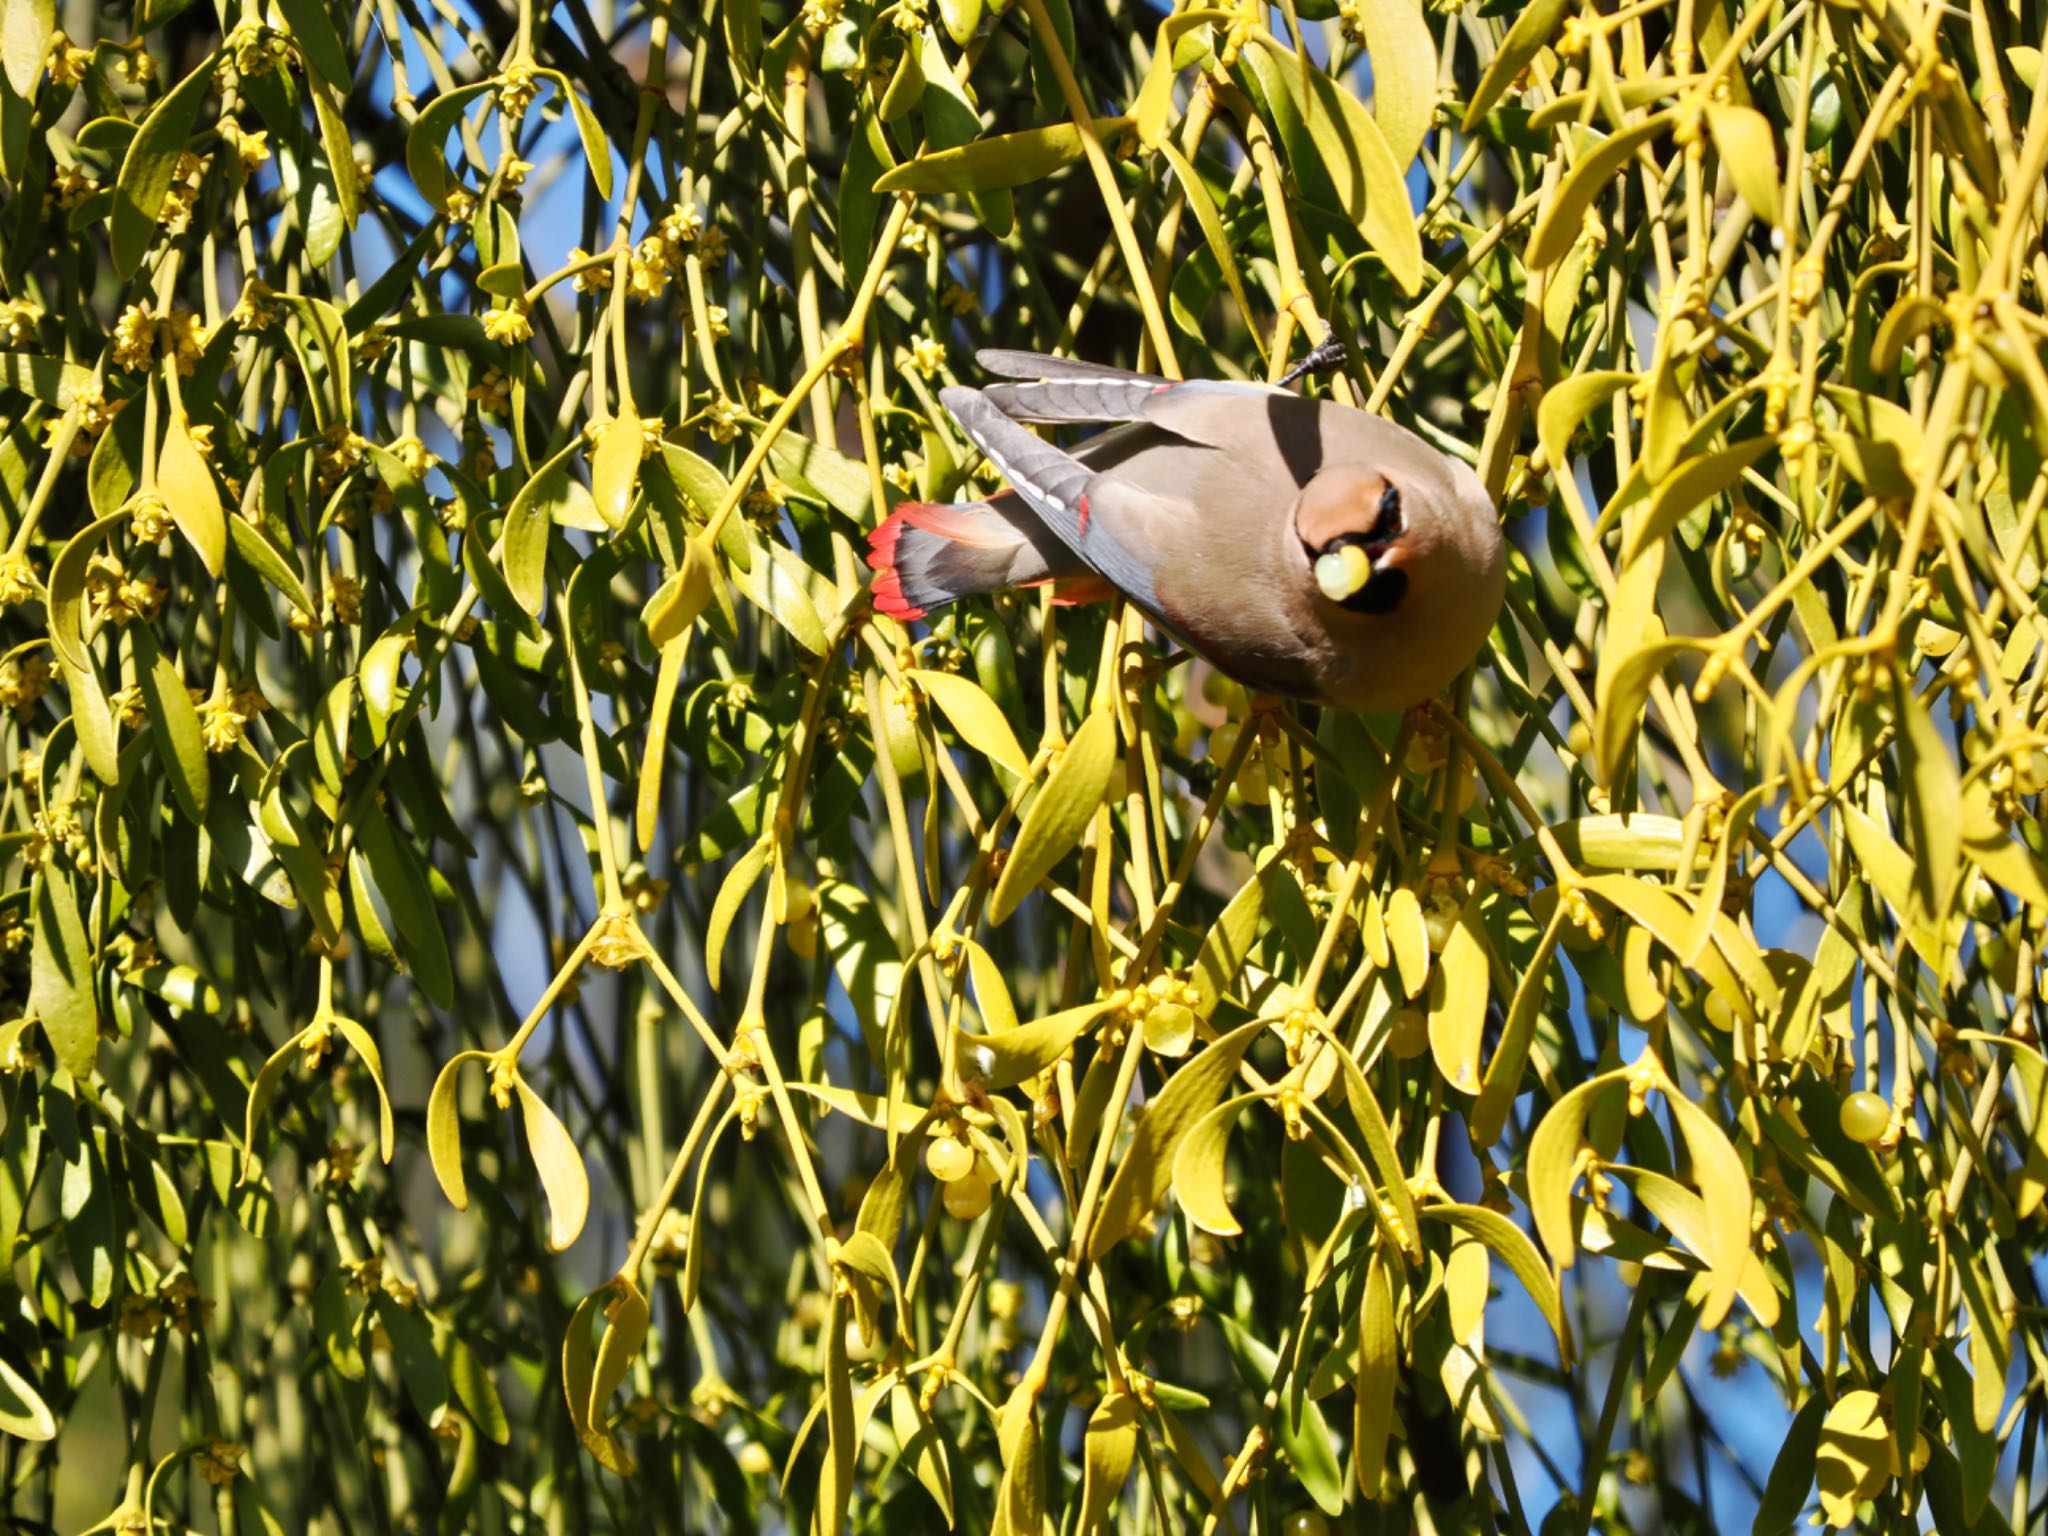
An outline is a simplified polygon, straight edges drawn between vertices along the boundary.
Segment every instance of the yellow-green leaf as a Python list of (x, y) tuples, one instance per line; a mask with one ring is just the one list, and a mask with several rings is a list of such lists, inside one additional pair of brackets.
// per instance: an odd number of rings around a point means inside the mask
[(1437, 1069), (1447, 1083), (1460, 1092), (1476, 1094), (1481, 1086), (1479, 1064), (1490, 986), (1489, 960), (1476, 903), (1468, 903), (1461, 911), (1447, 938), (1432, 979), (1428, 1023), (1430, 1045)]
[(1744, 470), (1777, 445), (1772, 438), (1756, 438), (1681, 462), (1659, 485), (1647, 509), (1632, 517), (1621, 564), (1632, 564), (1645, 549), (1666, 539), (1697, 507), (1722, 494), (1739, 481)]
[(1141, 1417), (1135, 1400), (1123, 1391), (1107, 1391), (1088, 1419), (1084, 1437), (1084, 1465), (1081, 1510), (1077, 1527), (1078, 1536), (1090, 1536), (1105, 1525), (1110, 1508), (1127, 1481), (1141, 1430)]
[(977, 1036), (962, 1034), (956, 1035), (956, 1059), (961, 1075), (985, 1091), (993, 1092), (1014, 1087), (1051, 1068), (1098, 1018), (1122, 1006), (1128, 995), (1121, 991), (1003, 1032)]
[(1080, 839), (1109, 786), (1116, 750), (1116, 726), (1114, 712), (1098, 709), (1085, 720), (1054, 765), (1030, 807), (1005, 862), (989, 905), (989, 921), (1000, 926)]
[(650, 1302), (631, 1278), (621, 1274), (608, 1287), (609, 1299), (605, 1304), (608, 1326), (599, 1344), (587, 1404), (587, 1422), (592, 1425), (603, 1424), (606, 1408), (644, 1344), (649, 1328)]
[(548, 1200), (550, 1215), (547, 1242), (557, 1252), (567, 1249), (582, 1231), (589, 1205), (588, 1175), (579, 1149), (561, 1121), (522, 1077), (515, 1078), (526, 1138)]
[(1393, 1418), (1398, 1371), (1398, 1339), (1391, 1286), (1385, 1262), (1377, 1250), (1370, 1256), (1366, 1283), (1360, 1301), (1358, 1374), (1355, 1389), (1353, 1432), (1353, 1458), (1358, 1487), (1367, 1499), (1378, 1501), (1384, 1474), (1386, 1449)]
[(51, 1410), (31, 1382), (4, 1359), (0, 1357), (0, 1431), (26, 1441), (46, 1442), (55, 1439), (58, 1426)]
[(1585, 216), (1598, 198), (1615, 186), (1623, 171), (1640, 149), (1669, 129), (1672, 117), (1667, 111), (1614, 133), (1583, 154), (1559, 185), (1553, 202), (1530, 238), (1524, 259), (1531, 270), (1550, 266), (1561, 259), (1578, 238)]
[(1745, 1266), (1750, 1258), (1751, 1220), (1753, 1200), (1748, 1173), (1729, 1138), (1712, 1115), (1673, 1089), (1666, 1090), (1673, 1117), (1691, 1155), (1693, 1178), (1705, 1200), (1707, 1229), (1703, 1257), (1709, 1264), (1710, 1288), (1701, 1310), (1700, 1327), (1717, 1328), (1741, 1289)]
[(599, 432), (591, 461), (592, 493), (599, 516), (607, 527), (615, 531), (624, 525), (639, 476), (641, 458), (645, 441), (639, 416), (630, 401), (625, 401)]
[(1193, 964), (1190, 979), (1197, 993), (1196, 1012), (1206, 1020), (1232, 988), (1253, 946), (1264, 910), (1267, 881), (1273, 877), (1274, 864), (1270, 862), (1254, 874), (1229, 901), (1208, 932)]
[(728, 934), (747, 896), (767, 865), (772, 846), (767, 841), (756, 841), (728, 871), (716, 894), (705, 934), (703, 954), (707, 980), (714, 992), (721, 987), (722, 957)]
[(1595, 1095), (1608, 1085), (1622, 1081), (1624, 1070), (1599, 1074), (1565, 1092), (1542, 1116), (1530, 1141), (1527, 1163), (1528, 1204), (1536, 1230), (1558, 1271), (1571, 1267), (1576, 1255), (1571, 1195), (1586, 1117)]
[(389, 1165), (394, 1149), (394, 1118), (384, 1079), (380, 1051), (374, 1039), (363, 1025), (351, 1019), (336, 1016), (330, 1021), (368, 1071), (379, 1100), (379, 1140), (381, 1161)]
[(911, 1465), (920, 1482), (935, 1501), (949, 1529), (955, 1524), (951, 1473), (944, 1436), (919, 1403), (917, 1394), (900, 1378), (890, 1387), (889, 1396), (892, 1429), (898, 1442), (900, 1456)]
[(1230, 1209), (1225, 1189), (1229, 1138), (1243, 1109), (1259, 1096), (1245, 1095), (1226, 1101), (1204, 1114), (1181, 1140), (1174, 1157), (1171, 1183), (1175, 1197), (1188, 1217), (1198, 1228), (1218, 1236), (1237, 1236), (1243, 1229)]
[(183, 409), (173, 411), (158, 462), (157, 488), (177, 527), (197, 552), (209, 574), (217, 578), (222, 574), (227, 534), (219, 490), (211, 469), (193, 441)]
[(1857, 1389), (1844, 1393), (1828, 1410), (1822, 1424), (1816, 1467), (1821, 1514), (1829, 1526), (1848, 1527), (1856, 1522), (1858, 1504), (1877, 1495), (1893, 1472), (1892, 1418), (1876, 1391)]
[(431, 1165), (445, 1196), (456, 1210), (467, 1210), (466, 1179), (461, 1166), (461, 1133), (457, 1097), (460, 1069), (468, 1061), (495, 1061), (490, 1053), (479, 1051), (462, 1051), (446, 1063), (437, 1076), (430, 1092), (426, 1115), (426, 1130)]
[(56, 0), (7, 0), (4, 9), (0, 9), (0, 56), (7, 82), (16, 96), (27, 102), (33, 102), (44, 71), (56, 22)]
[[(1084, 150), (1080, 129), (1072, 121), (979, 139), (959, 146), (930, 152), (886, 170), (876, 179), (875, 190), (886, 193), (963, 194), (1010, 188), (1038, 181), (1082, 157)], [(1130, 126), (1130, 118), (1095, 119), (1097, 137), (1112, 140)]]
[(183, 813), (195, 823), (204, 823), (210, 801), (211, 771), (199, 716), (173, 659), (160, 650), (152, 637), (139, 643), (139, 685), (166, 779)]
[(1510, 1219), (1489, 1208), (1446, 1202), (1433, 1202), (1418, 1208), (1425, 1218), (1441, 1221), (1482, 1242), (1507, 1265), (1526, 1290), (1553, 1331), (1565, 1362), (1572, 1359), (1572, 1336), (1563, 1310), (1559, 1286), (1528, 1235)]
[(1545, 391), (1538, 413), (1538, 437), (1552, 472), (1561, 482), (1570, 477), (1568, 449), (1571, 437), (1587, 417), (1616, 394), (1632, 385), (1636, 375), (1623, 371), (1595, 371), (1574, 376)]
[(1755, 217), (1775, 226), (1780, 214), (1775, 144), (1769, 122), (1760, 112), (1745, 106), (1714, 103), (1705, 108), (1708, 130), (1737, 190)]
[(1022, 778), (1030, 774), (1030, 761), (994, 700), (975, 682), (959, 674), (911, 668), (906, 674), (940, 710), (962, 741), (993, 762)]
[(1404, 885), (1395, 889), (1387, 901), (1383, 922), (1404, 997), (1412, 999), (1428, 984), (1431, 962), (1427, 925), (1416, 890), (1412, 886)]
[(1381, 129), (1395, 167), (1404, 174), (1419, 153), (1433, 118), (1439, 69), (1435, 42), (1419, 0), (1367, 0), (1356, 12), (1363, 25), (1365, 46), (1371, 60), (1373, 84), (1372, 116)]
[(1200, 8), (1171, 14), (1162, 21), (1155, 36), (1154, 51), (1132, 112), (1141, 148), (1149, 153), (1164, 143), (1177, 69), (1174, 61), (1176, 45), (1184, 34), (1197, 27), (1231, 19), (1232, 12), (1214, 8)]
[(1230, 1031), (1178, 1069), (1146, 1110), (1104, 1196), (1088, 1246), (1089, 1258), (1099, 1260), (1153, 1211), (1169, 1190), (1179, 1143), (1216, 1104), (1236, 1074), (1244, 1056), (1267, 1025), (1257, 1020)]
[(1291, 95), (1343, 208), (1403, 292), (1412, 295), (1420, 289), (1423, 267), (1419, 223), (1410, 204), (1401, 165), (1397, 163), (1382, 129), (1347, 86), (1302, 59), (1266, 33), (1257, 32), (1253, 40), (1271, 53), (1281, 87)]
[(1568, 0), (1536, 0), (1522, 9), (1485, 70), (1468, 105), (1462, 125), (1468, 133), (1490, 112), (1555, 33), (1568, 7)]
[(972, 979), (975, 999), (989, 1034), (1003, 1034), (1019, 1028), (1015, 1006), (1000, 967), (986, 949), (972, 940), (965, 940), (969, 973)]

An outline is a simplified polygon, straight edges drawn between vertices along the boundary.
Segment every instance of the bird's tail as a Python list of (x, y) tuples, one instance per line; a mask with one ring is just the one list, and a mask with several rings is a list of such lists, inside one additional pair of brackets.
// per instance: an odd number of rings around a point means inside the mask
[(901, 621), (919, 620), (932, 610), (970, 596), (1078, 573), (1078, 563), (1036, 526), (1027, 510), (983, 502), (963, 505), (904, 502), (869, 536), (868, 563), (876, 572), (871, 591), (876, 610)]

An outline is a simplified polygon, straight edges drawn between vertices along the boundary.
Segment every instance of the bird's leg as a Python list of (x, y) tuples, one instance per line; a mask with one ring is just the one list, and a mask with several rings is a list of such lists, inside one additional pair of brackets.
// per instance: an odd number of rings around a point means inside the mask
[(1326, 335), (1302, 360), (1291, 367), (1278, 382), (1278, 387), (1285, 388), (1308, 374), (1334, 371), (1342, 365), (1346, 352), (1345, 344), (1332, 327), (1326, 327)]

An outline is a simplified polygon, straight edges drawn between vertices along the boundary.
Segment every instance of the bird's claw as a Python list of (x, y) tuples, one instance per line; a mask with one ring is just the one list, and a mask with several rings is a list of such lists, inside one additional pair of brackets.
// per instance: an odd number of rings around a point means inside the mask
[(1327, 328), (1325, 338), (1313, 347), (1305, 357), (1289, 369), (1278, 382), (1279, 387), (1285, 388), (1308, 374), (1333, 371), (1342, 365), (1346, 354), (1346, 345), (1333, 328)]

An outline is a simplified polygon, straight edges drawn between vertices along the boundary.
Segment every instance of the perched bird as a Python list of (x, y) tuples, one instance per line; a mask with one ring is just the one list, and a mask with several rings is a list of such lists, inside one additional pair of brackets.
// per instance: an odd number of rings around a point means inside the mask
[[(1013, 489), (978, 504), (904, 503), (869, 536), (875, 609), (906, 621), (971, 595), (1049, 581), (1099, 597), (1114, 587), (1177, 638), (1249, 687), (1350, 709), (1399, 710), (1437, 693), (1471, 661), (1493, 625), (1505, 588), (1499, 517), (1473, 470), (1391, 421), (1270, 386), (1218, 381), (1175, 382), (1068, 359), (992, 349), (978, 354), (984, 370), (1011, 381), (943, 390), (942, 401), (970, 440), (1007, 476)], [(1121, 423), (1068, 452), (1026, 430), (1024, 424)]]

